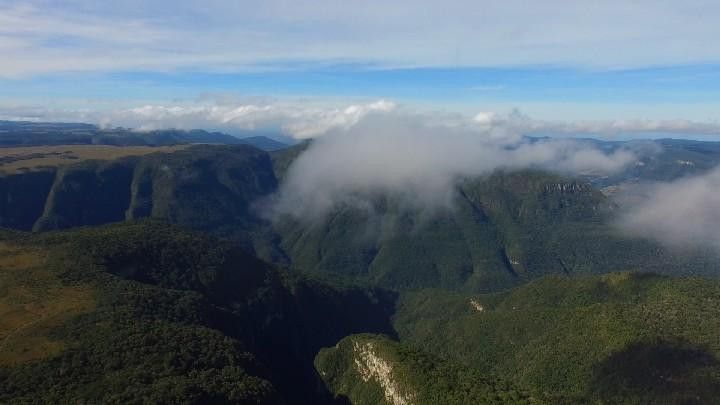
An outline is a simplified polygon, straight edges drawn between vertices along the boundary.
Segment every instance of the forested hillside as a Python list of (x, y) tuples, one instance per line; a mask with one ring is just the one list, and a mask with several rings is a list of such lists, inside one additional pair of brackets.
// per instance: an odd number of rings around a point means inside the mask
[(0, 225), (21, 230), (45, 231), (152, 217), (231, 239), (264, 260), (320, 274), (334, 274), (391, 288), (439, 287), (467, 291), (492, 291), (512, 287), (549, 273), (581, 274), (628, 270), (677, 274), (711, 274), (717, 269), (717, 255), (710, 252), (671, 252), (648, 240), (625, 237), (610, 225), (616, 205), (599, 191), (583, 181), (537, 171), (503, 172), (462, 181), (454, 191), (452, 207), (426, 212), (410, 208), (393, 194), (378, 195), (371, 210), (341, 204), (318, 222), (283, 215), (269, 220), (262, 213), (264, 200), (279, 188), (286, 169), (307, 144), (271, 155), (251, 147), (198, 145), (167, 153), (150, 154), (105, 161), (84, 161), (76, 164), (0, 176)]
[(709, 250), (670, 250), (645, 239), (624, 236), (610, 225), (619, 206), (587, 181), (534, 170), (503, 171), (459, 181), (453, 192), (453, 206), (432, 211), (413, 210), (391, 193), (376, 196), (371, 210), (340, 204), (318, 223), (289, 216), (268, 217), (263, 205), (281, 186), (293, 161), (309, 143), (271, 154), (248, 146), (195, 145), (171, 151), (37, 168), (0, 175), (0, 269), (0, 403), (57, 402), (322, 403), (669, 403), (709, 403), (720, 394), (716, 319), (720, 319), (720, 285), (712, 278), (717, 275), (718, 255)]
[[(5, 233), (2, 242), (10, 251), (3, 255), (3, 287), (0, 298), (3, 313), (0, 334), (0, 402), (148, 402), (239, 403), (316, 402), (324, 399), (322, 386), (313, 369), (312, 358), (321, 347), (331, 345), (348, 334), (359, 332), (393, 333), (388, 322), (396, 294), (372, 288), (334, 286), (272, 267), (242, 252), (230, 243), (156, 223), (147, 222), (32, 236), (24, 234)], [(54, 290), (50, 297), (33, 291)]]
[(717, 268), (717, 255), (712, 253), (684, 255), (668, 251), (650, 241), (625, 237), (611, 226), (614, 203), (585, 182), (536, 171), (517, 172), (497, 172), (490, 176), (466, 180), (456, 190), (454, 208), (429, 214), (408, 209), (391, 196), (380, 196), (370, 210), (349, 206), (337, 208), (317, 225), (288, 217), (275, 223), (275, 229), (280, 238), (280, 245), (295, 267), (330, 272), (341, 272), (382, 285), (400, 288), (436, 287), (474, 291), (489, 291), (511, 287), (543, 275), (553, 273), (582, 274), (624, 270), (638, 270), (674, 273), (712, 274)]
[(426, 290), (403, 294), (395, 318), (395, 325), (401, 340), (413, 347), (502, 378), (511, 378), (518, 384), (533, 391), (569, 395), (607, 403), (711, 403), (720, 393), (720, 346), (717, 335), (720, 306), (720, 281), (697, 278), (672, 278), (649, 274), (611, 273), (606, 275), (580, 277), (548, 276), (504, 293), (481, 295), (463, 295), (437, 290)]
[(345, 398), (354, 404), (518, 404), (549, 404), (565, 400), (559, 397), (534, 396), (510, 383), (482, 373), (475, 369), (428, 355), (382, 336), (364, 334), (348, 336), (333, 347), (321, 350), (315, 360), (316, 367), (328, 386), (338, 398)]

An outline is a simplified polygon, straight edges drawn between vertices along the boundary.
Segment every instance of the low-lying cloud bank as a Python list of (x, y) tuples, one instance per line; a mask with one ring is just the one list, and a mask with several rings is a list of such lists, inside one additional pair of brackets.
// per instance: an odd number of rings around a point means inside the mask
[[(284, 101), (260, 98), (238, 99), (230, 97), (209, 97), (195, 102), (165, 104), (152, 104), (122, 108), (107, 108), (100, 110), (78, 109), (60, 109), (26, 106), (0, 106), (0, 119), (39, 121), (90, 122), (105, 127), (115, 127), (120, 126), (145, 131), (170, 128), (219, 130), (234, 134), (257, 130), (273, 131), (280, 135), (300, 139), (314, 138), (352, 127), (368, 114), (376, 112), (394, 112), (424, 116), (439, 123), (458, 125), (471, 119), (457, 114), (418, 114), (407, 108), (385, 100), (345, 105), (332, 105), (304, 100)], [(621, 120), (599, 121), (550, 121), (534, 119), (517, 111), (505, 114), (483, 112), (476, 115), (472, 121), (477, 125), (489, 129), (501, 127), (522, 135), (541, 134), (572, 136), (601, 136), (608, 137), (633, 134), (701, 135), (720, 136), (720, 122), (696, 122), (685, 120)]]
[(421, 210), (431, 210), (450, 207), (455, 196), (454, 187), (461, 178), (487, 174), (498, 168), (513, 169), (535, 167), (565, 173), (584, 173), (607, 174), (621, 169), (635, 160), (635, 155), (630, 149), (620, 149), (610, 152), (604, 152), (585, 142), (563, 139), (532, 140), (522, 136), (514, 121), (483, 114), (471, 119), (462, 119), (456, 116), (416, 114), (390, 109), (375, 109), (362, 115), (353, 125), (336, 127), (314, 141), (310, 146), (292, 165), (280, 189), (268, 208), (271, 217), (290, 215), (303, 220), (312, 220), (321, 218), (338, 205), (350, 205), (361, 209), (370, 207), (372, 199), (378, 195), (392, 195), (405, 206)]
[(654, 239), (670, 247), (683, 249), (701, 247), (716, 249), (720, 248), (720, 167), (705, 174), (671, 182), (648, 185), (641, 191), (642, 198), (632, 203), (616, 224), (631, 235)]
[(21, 121), (52, 122), (89, 122), (104, 128), (124, 127), (134, 129), (141, 132), (162, 129), (201, 129), (222, 131), (234, 135), (247, 134), (251, 131), (260, 131), (300, 140), (320, 136), (332, 130), (350, 127), (366, 114), (375, 111), (390, 111), (396, 108), (396, 104), (384, 100), (338, 107), (305, 102), (282, 102), (267, 100), (227, 100), (220, 98), (209, 102), (183, 103), (168, 105), (159, 105), (155, 104), (126, 108), (113, 108), (105, 110), (92, 110), (52, 109), (40, 107), (0, 107), (0, 119)]
[[(630, 146), (608, 152), (599, 149), (591, 143), (567, 139), (528, 139), (524, 135), (544, 133), (563, 135), (612, 135), (620, 133), (720, 134), (720, 124), (683, 121), (629, 121), (555, 122), (535, 120), (516, 111), (507, 114), (481, 113), (471, 117), (458, 114), (418, 112), (384, 100), (335, 108), (320, 104), (257, 99), (251, 100), (230, 100), (196, 101), (190, 104), (156, 105), (101, 111), (50, 110), (39, 108), (0, 108), (0, 119), (28, 119), (36, 121), (77, 121), (94, 122), (107, 127), (122, 126), (145, 130), (168, 128), (224, 130), (228, 132), (261, 130), (275, 132), (298, 140), (314, 138), (312, 144), (292, 165), (281, 188), (268, 204), (266, 213), (272, 217), (289, 215), (310, 220), (321, 217), (340, 204), (369, 207), (371, 199), (379, 193), (392, 193), (408, 206), (424, 210), (452, 206), (454, 185), (463, 177), (483, 175), (499, 168), (513, 169), (534, 167), (570, 174), (588, 173), (608, 175), (636, 161), (636, 153)], [(720, 219), (714, 208), (720, 206), (720, 170), (706, 176), (651, 188), (644, 203), (633, 207), (621, 221), (623, 229), (635, 234), (660, 238), (663, 242), (674, 245), (689, 243), (720, 246)]]

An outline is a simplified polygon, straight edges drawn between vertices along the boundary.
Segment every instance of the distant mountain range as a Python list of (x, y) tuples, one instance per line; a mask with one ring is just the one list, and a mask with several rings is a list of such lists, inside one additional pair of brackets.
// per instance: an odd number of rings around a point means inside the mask
[(172, 129), (145, 131), (136, 131), (124, 128), (104, 129), (91, 124), (77, 123), (51, 123), (8, 121), (0, 121), (0, 147), (21, 146), (66, 145), (91, 144), (96, 145), (135, 146), (162, 146), (182, 144), (204, 143), (211, 144), (248, 144), (267, 151), (279, 150), (288, 146), (287, 144), (277, 141), (262, 135), (241, 138), (218, 132), (210, 132), (197, 129), (188, 131)]

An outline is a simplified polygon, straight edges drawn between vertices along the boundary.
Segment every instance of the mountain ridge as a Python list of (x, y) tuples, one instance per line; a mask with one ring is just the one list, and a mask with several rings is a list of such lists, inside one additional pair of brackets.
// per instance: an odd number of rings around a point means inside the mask
[(139, 131), (126, 128), (101, 128), (95, 125), (80, 123), (50, 123), (19, 121), (0, 121), (0, 147), (58, 145), (91, 145), (142, 146), (166, 146), (170, 145), (203, 143), (216, 144), (248, 144), (267, 151), (281, 150), (289, 145), (262, 135), (253, 135), (245, 137), (238, 137), (219, 132), (213, 132), (197, 129), (188, 130), (170, 129)]
[(109, 161), (87, 161), (57, 168), (0, 176), (0, 225), (17, 229), (43, 231), (146, 218), (159, 219), (229, 238), (265, 260), (321, 274), (333, 274), (397, 289), (435, 287), (471, 291), (491, 291), (512, 287), (549, 273), (595, 273), (630, 269), (666, 273), (677, 271), (711, 274), (716, 268), (713, 255), (685, 255), (673, 253), (647, 240), (625, 237), (610, 225), (615, 203), (585, 181), (532, 170), (509, 172), (497, 171), (489, 175), (461, 181), (455, 189), (455, 206), (427, 214), (408, 208), (390, 194), (376, 197), (372, 213), (349, 206), (339, 206), (319, 223), (312, 224), (290, 217), (278, 217), (270, 221), (258, 214), (258, 203), (279, 189), (288, 163), (305, 145), (270, 154), (245, 145), (194, 145), (174, 152), (122, 158)]

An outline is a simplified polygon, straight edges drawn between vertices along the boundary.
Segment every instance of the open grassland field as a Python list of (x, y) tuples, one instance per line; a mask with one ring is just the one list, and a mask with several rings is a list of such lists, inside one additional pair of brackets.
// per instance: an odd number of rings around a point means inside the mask
[(91, 287), (78, 285), (72, 286), (64, 285), (56, 275), (46, 267), (46, 256), (40, 249), (0, 242), (0, 366), (19, 364), (41, 359), (58, 353), (64, 348), (64, 342), (49, 337), (48, 332), (68, 319), (76, 315), (90, 311), (94, 308), (94, 295)]
[(171, 153), (185, 148), (189, 145), (159, 146), (122, 146), (100, 145), (57, 145), (53, 146), (41, 146), (0, 148), (0, 174), (11, 174), (40, 169), (44, 167), (56, 167), (75, 163), (86, 160), (112, 160), (129, 156), (139, 156), (154, 153)]

